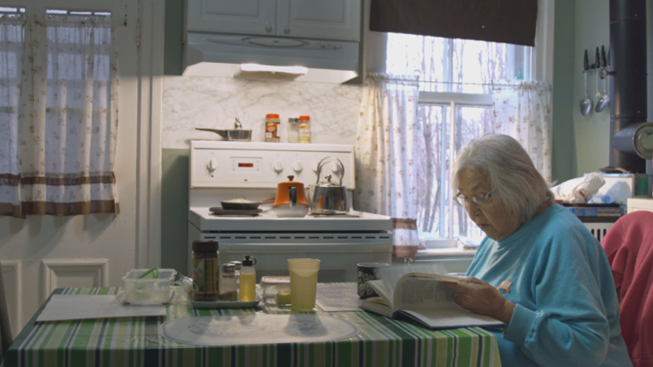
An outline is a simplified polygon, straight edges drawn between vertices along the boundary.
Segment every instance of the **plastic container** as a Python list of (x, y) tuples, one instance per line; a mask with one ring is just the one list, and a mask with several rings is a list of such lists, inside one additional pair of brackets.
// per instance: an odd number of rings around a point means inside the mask
[(280, 120), (278, 114), (267, 114), (265, 121), (265, 142), (280, 142)]
[(290, 280), (289, 276), (264, 276), (261, 280), (263, 295), (264, 304), (282, 306), (288, 306), (291, 304), (290, 295)]
[(305, 115), (299, 117), (299, 142), (302, 143), (310, 143), (311, 141), (310, 122), (310, 116)]
[(139, 279), (139, 277), (151, 269), (132, 269), (123, 278), (125, 288), (124, 297), (124, 302), (137, 305), (149, 305), (166, 303), (170, 302), (173, 294), (172, 284), (177, 271), (173, 269), (158, 269), (158, 278), (149, 278)]
[(288, 120), (287, 135), (288, 139), (288, 143), (299, 143), (299, 119), (297, 118), (289, 118)]
[(239, 301), (244, 302), (256, 301), (256, 272), (254, 266), (256, 263), (256, 259), (248, 254), (242, 262), (239, 279)]

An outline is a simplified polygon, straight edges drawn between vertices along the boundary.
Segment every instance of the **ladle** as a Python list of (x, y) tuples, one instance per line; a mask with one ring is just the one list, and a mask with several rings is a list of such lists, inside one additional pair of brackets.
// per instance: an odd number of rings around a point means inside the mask
[(588, 53), (585, 49), (584, 60), (584, 71), (585, 85), (584, 83), (585, 89), (585, 98), (582, 99), (579, 104), (581, 115), (586, 116), (591, 112), (593, 101), (588, 97), (587, 90), (587, 76), (589, 68)]
[(607, 66), (608, 68), (604, 45), (601, 49), (601, 65), (603, 73), (602, 72), (603, 78), (603, 85), (604, 93), (599, 101), (596, 106), (596, 112), (601, 112), (608, 106), (610, 102), (610, 98), (608, 92), (606, 84), (606, 80), (609, 76)]
[(597, 103), (595, 109), (596, 112), (601, 112), (609, 105), (610, 101), (610, 97), (609, 97), (606, 85), (606, 80), (608, 76), (606, 75), (604, 79), (603, 80), (603, 85), (604, 93), (603, 95)]

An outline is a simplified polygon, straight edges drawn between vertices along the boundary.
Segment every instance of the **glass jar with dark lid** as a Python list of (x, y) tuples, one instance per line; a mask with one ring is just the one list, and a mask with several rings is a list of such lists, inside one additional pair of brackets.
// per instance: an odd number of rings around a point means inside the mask
[(195, 301), (218, 301), (219, 297), (219, 264), (218, 241), (195, 240), (192, 245), (193, 281), (193, 294), (192, 299)]

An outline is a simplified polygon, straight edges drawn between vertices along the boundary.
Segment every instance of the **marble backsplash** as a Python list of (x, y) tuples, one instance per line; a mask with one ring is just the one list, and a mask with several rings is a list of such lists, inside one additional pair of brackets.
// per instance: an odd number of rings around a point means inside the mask
[(232, 129), (235, 118), (239, 118), (245, 129), (252, 129), (252, 141), (264, 142), (264, 125), (265, 115), (269, 113), (280, 114), (282, 143), (288, 138), (285, 132), (288, 118), (303, 115), (311, 115), (311, 143), (354, 144), (362, 95), (362, 86), (319, 83), (265, 81), (225, 78), (166, 76), (164, 81), (162, 144), (163, 149), (187, 149), (189, 140), (221, 140), (219, 136), (210, 132), (196, 131), (196, 127), (219, 129)]

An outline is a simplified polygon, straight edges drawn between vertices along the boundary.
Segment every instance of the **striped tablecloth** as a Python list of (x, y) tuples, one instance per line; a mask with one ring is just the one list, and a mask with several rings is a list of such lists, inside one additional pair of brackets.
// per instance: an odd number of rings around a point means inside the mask
[[(361, 333), (355, 337), (331, 342), (296, 344), (279, 344), (213, 347), (179, 344), (161, 337), (161, 325), (166, 321), (185, 317), (244, 314), (263, 311), (254, 309), (214, 310), (197, 310), (184, 303), (168, 306), (166, 318), (149, 317), (48, 322), (38, 323), (34, 321), (40, 310), (18, 336), (4, 358), (3, 367), (24, 366), (72, 366), (185, 366), (309, 366), (313, 367), (330, 366), (338, 367), (355, 366), (384, 367), (390, 366), (501, 366), (495, 336), (479, 328), (465, 328), (436, 331), (430, 331), (408, 323), (394, 320), (366, 312), (332, 312), (327, 314), (351, 321), (361, 327)], [(112, 288), (68, 288), (55, 290), (53, 294), (115, 294), (119, 289)]]

